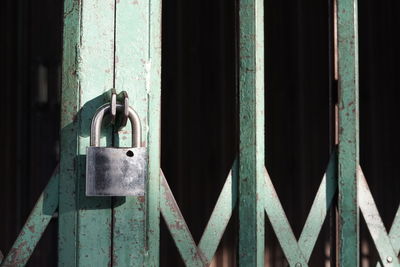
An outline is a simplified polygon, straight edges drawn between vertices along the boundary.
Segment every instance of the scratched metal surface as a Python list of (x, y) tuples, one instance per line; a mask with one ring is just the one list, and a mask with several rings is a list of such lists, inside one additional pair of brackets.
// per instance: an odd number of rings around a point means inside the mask
[(86, 196), (145, 196), (147, 179), (148, 156), (146, 148), (115, 148), (93, 147), (87, 147), (86, 174)]

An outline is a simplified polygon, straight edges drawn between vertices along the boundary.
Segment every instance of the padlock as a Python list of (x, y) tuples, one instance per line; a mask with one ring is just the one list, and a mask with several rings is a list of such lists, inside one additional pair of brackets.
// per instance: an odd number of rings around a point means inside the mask
[[(105, 115), (109, 115), (111, 110), (110, 104), (105, 104), (98, 109), (92, 120), (91, 126), (90, 143), (90, 147), (87, 147), (86, 168), (86, 196), (144, 196), (146, 191), (145, 186), (147, 179), (148, 156), (146, 147), (141, 147), (141, 126), (140, 119), (136, 112), (129, 106), (129, 117), (132, 127), (132, 147), (100, 147), (100, 139), (102, 122)], [(120, 104), (116, 104), (117, 112), (123, 112), (124, 106)]]

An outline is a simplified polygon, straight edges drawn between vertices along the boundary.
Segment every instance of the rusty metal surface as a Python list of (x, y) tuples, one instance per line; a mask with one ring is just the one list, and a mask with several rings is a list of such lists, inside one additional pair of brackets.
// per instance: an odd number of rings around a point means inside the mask
[(201, 251), (197, 246), (194, 240), (176, 201), (163, 174), (160, 177), (161, 182), (160, 184), (161, 188), (160, 193), (160, 210), (162, 215), (173, 238), (182, 258), (182, 259), (186, 266), (205, 266), (206, 261)]
[[(64, 0), (64, 15), (62, 80), (60, 138), (60, 184), (58, 228), (58, 266), (85, 266), (89, 265), (106, 266), (112, 262), (112, 223), (111, 198), (89, 197), (85, 196), (85, 157), (86, 149), (90, 144), (90, 126), (92, 118), (99, 106), (108, 101), (102, 93), (113, 87), (114, 47), (114, 28), (115, 0), (96, 0), (92, 1)], [(111, 137), (111, 129), (106, 133), (109, 141)]]
[(323, 224), (333, 203), (337, 188), (336, 179), (337, 175), (336, 171), (337, 159), (337, 153), (332, 153), (325, 173), (317, 192), (299, 239), (297, 241), (277, 193), (266, 170), (265, 173), (265, 183), (262, 191), (265, 195), (265, 210), (269, 220), (283, 250), (286, 258), (290, 266), (309, 266), (310, 258), (316, 244), (317, 239), (320, 234)]
[(338, 202), (339, 230), (338, 235), (339, 245), (339, 251), (338, 260), (340, 266), (359, 266), (360, 259), (359, 248), (360, 239), (359, 234), (359, 211), (357, 185), (357, 170), (359, 163), (359, 80), (358, 37), (358, 0), (337, 0), (337, 34), (338, 56), (338, 108), (339, 112), (338, 121), (339, 136), (338, 151)]

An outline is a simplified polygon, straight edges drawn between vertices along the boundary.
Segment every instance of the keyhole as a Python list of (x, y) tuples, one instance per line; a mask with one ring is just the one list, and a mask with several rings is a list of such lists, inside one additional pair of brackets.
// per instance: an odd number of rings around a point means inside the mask
[(134, 153), (130, 150), (129, 149), (126, 153), (127, 156), (129, 157), (133, 157), (134, 155)]

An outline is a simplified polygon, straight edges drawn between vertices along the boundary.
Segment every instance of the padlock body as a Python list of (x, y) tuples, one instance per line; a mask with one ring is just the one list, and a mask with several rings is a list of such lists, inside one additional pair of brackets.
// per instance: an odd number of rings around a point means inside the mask
[(97, 147), (91, 146), (87, 148), (86, 167), (86, 196), (144, 196), (146, 191), (147, 171), (148, 159), (146, 147), (125, 148), (105, 147)]

